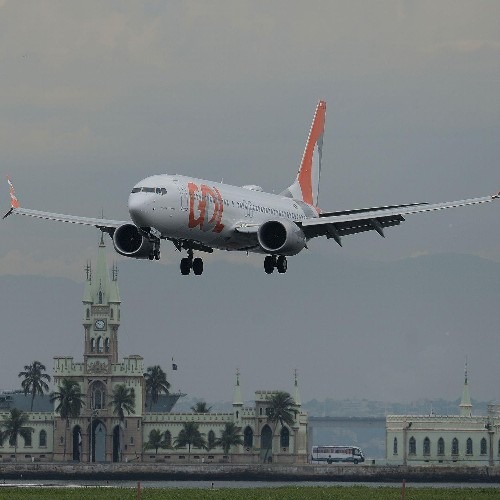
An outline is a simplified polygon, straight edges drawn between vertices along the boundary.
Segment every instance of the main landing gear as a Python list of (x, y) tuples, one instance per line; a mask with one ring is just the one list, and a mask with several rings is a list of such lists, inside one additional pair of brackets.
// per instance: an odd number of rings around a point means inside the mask
[(203, 260), (200, 258), (193, 258), (193, 250), (189, 248), (188, 253), (188, 257), (181, 259), (180, 266), (180, 270), (182, 275), (189, 275), (192, 268), (194, 275), (201, 275), (203, 272)]
[(153, 245), (153, 247), (149, 255), (149, 260), (160, 260), (161, 253), (160, 252), (160, 241), (159, 239), (155, 239)]
[(270, 255), (265, 257), (264, 264), (264, 269), (267, 274), (272, 274), (275, 268), (278, 270), (278, 273), (282, 274), (286, 273), (287, 269), (287, 261), (286, 257), (282, 255), (278, 256), (274, 255)]

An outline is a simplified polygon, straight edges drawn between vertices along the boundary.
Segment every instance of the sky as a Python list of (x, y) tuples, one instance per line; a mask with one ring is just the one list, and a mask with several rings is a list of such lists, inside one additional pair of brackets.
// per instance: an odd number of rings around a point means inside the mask
[[(239, 185), (257, 184), (270, 191), (282, 191), (295, 177), (317, 100), (327, 100), (320, 206), (328, 211), (409, 202), (438, 202), (492, 194), (499, 190), (500, 76), (500, 4), (496, 1), (276, 1), (89, 1), (0, 0), (0, 179), (10, 174), (23, 207), (86, 216), (128, 220), (126, 201), (131, 188), (138, 180), (155, 173), (177, 173)], [(361, 262), (394, 262), (412, 257), (456, 253), (500, 261), (498, 207), (492, 204), (410, 217), (401, 227), (387, 231), (385, 240), (373, 233), (346, 238), (342, 250), (330, 241), (312, 241), (308, 258), (334, 259), (339, 252)], [(11, 216), (0, 225), (0, 276), (36, 276), (69, 278), (81, 284), (86, 260), (95, 254), (96, 236), (94, 229)], [(229, 274), (238, 269), (241, 315), (252, 307), (252, 298), (268, 285), (264, 272), (257, 283), (244, 277), (262, 266), (259, 258), (219, 253), (208, 259)], [(179, 254), (166, 244), (159, 266), (166, 279), (178, 279)], [(193, 284), (179, 280), (175, 293), (186, 296), (177, 313), (186, 313)], [(307, 285), (328, 297), (333, 284), (319, 281)], [(233, 329), (216, 315), (209, 320), (215, 329)], [(2, 213), (9, 209), (8, 188), (3, 180)], [(285, 280), (295, 267), (291, 258), (281, 294), (292, 294)], [(145, 286), (154, 268), (137, 263), (144, 275)], [(314, 299), (304, 292), (302, 308), (306, 312)], [(326, 323), (326, 317), (311, 317), (311, 325)], [(280, 365), (265, 367), (271, 379)], [(297, 266), (307, 266), (307, 259), (299, 257)], [(302, 335), (291, 326), (289, 337)], [(12, 319), (2, 318), (4, 329)], [(352, 386), (352, 396), (362, 393)]]

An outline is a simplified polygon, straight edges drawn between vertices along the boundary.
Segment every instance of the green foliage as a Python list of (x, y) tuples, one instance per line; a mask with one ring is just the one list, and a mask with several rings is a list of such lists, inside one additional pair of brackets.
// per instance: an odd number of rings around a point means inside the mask
[(50, 400), (51, 402), (58, 401), (55, 411), (60, 414), (61, 418), (65, 419), (69, 422), (69, 418), (74, 418), (78, 417), (84, 404), (84, 394), (81, 393), (79, 384), (75, 381), (68, 379), (63, 379), (62, 384), (58, 387), (58, 391), (54, 391), (51, 395)]
[(188, 452), (190, 455), (191, 448), (192, 446), (196, 448), (207, 449), (207, 444), (203, 434), (199, 430), (199, 424), (192, 422), (186, 422), (183, 424), (183, 428), (174, 442), (175, 448), (183, 448), (188, 446)]
[(45, 380), (50, 382), (50, 375), (44, 373), (46, 367), (40, 362), (35, 360), (29, 365), (24, 365), (24, 370), (18, 374), (18, 377), (24, 377), (21, 383), (24, 395), (32, 394), (30, 411), (32, 411), (34, 400), (36, 395), (42, 395), (49, 390), (49, 387)]
[(109, 404), (113, 409), (113, 413), (118, 416), (121, 422), (123, 422), (125, 417), (125, 411), (128, 414), (135, 412), (135, 393), (133, 388), (129, 388), (124, 384), (119, 384), (114, 387), (112, 394), (112, 398)]
[(30, 440), (33, 429), (27, 426), (29, 419), (27, 414), (16, 408), (12, 408), (7, 416), (3, 415), (3, 420), (0, 424), (1, 441), (7, 440), (10, 445), (15, 447), (15, 453), (17, 456), (18, 438), (20, 435), (25, 441)]
[(197, 414), (204, 413), (208, 413), (211, 411), (212, 407), (207, 407), (207, 403), (204, 401), (198, 401), (195, 405), (191, 407), (191, 410), (195, 413), (199, 413)]
[(242, 428), (236, 426), (236, 424), (232, 422), (226, 422), (224, 428), (221, 432), (221, 437), (216, 441), (216, 445), (222, 447), (225, 454), (229, 453), (231, 446), (243, 445), (243, 441), (240, 433)]
[(281, 426), (286, 425), (290, 426), (294, 423), (295, 413), (295, 402), (288, 392), (279, 391), (270, 398), (270, 403), (268, 415), (268, 422), (275, 423), (275, 427), (279, 421)]
[(171, 384), (167, 381), (166, 374), (159, 365), (154, 365), (156, 366), (148, 367), (144, 375), (146, 386), (146, 395), (150, 397), (150, 412), (152, 408), (152, 404), (157, 402), (159, 397), (163, 393), (167, 394)]
[(156, 455), (159, 447), (160, 448), (164, 449), (169, 447), (167, 440), (163, 433), (159, 429), (154, 429), (150, 431), (148, 441), (144, 445), (144, 449), (155, 449)]
[[(216, 481), (214, 490), (207, 481), (205, 488), (142, 488), (141, 500), (162, 500), (166, 498), (173, 500), (283, 500), (367, 500), (401, 500), (401, 486), (387, 487), (353, 486), (348, 485), (340, 486), (294, 486), (263, 488), (218, 488)], [(102, 488), (98, 487), (76, 488), (8, 488), (2, 487), (0, 491), (0, 500), (134, 500), (138, 497), (136, 488)], [(493, 500), (499, 498), (500, 488), (424, 488), (407, 486), (406, 493), (406, 500)]]

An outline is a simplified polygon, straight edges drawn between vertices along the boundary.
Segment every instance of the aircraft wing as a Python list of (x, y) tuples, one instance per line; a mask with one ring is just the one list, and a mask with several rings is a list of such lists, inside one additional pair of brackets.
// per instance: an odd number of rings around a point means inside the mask
[(500, 192), (495, 195), (434, 204), (419, 203), (370, 208), (326, 213), (321, 213), (319, 218), (310, 218), (296, 223), (303, 229), (307, 238), (322, 236), (334, 239), (340, 246), (342, 236), (373, 230), (377, 231), (384, 238), (384, 228), (399, 225), (404, 220), (404, 215), (441, 210), (456, 207), (486, 203), (500, 198)]
[(91, 218), (47, 212), (23, 208), (21, 208), (20, 204), (15, 194), (14, 188), (9, 178), (8, 177), (9, 191), (11, 204), (11, 208), (3, 217), (4, 219), (12, 214), (19, 215), (24, 215), (36, 218), (72, 223), (77, 224), (93, 226), (107, 232), (112, 235), (115, 229), (122, 225), (131, 222), (129, 221), (125, 221), (109, 220), (101, 218)]
[(91, 218), (54, 213), (28, 209), (22, 208), (16, 208), (12, 207), (3, 218), (5, 218), (11, 214), (20, 215), (24, 215), (36, 218), (84, 225), (93, 226), (112, 234), (114, 230), (123, 224), (130, 223), (130, 221), (121, 221), (96, 218)]

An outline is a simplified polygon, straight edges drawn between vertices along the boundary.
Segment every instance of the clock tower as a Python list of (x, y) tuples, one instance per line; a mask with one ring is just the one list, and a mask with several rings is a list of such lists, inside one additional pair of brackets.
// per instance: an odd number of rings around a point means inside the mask
[(118, 363), (118, 330), (120, 323), (120, 300), (117, 282), (117, 266), (113, 266), (111, 279), (108, 272), (104, 242), (101, 236), (98, 253), (97, 266), (94, 271), (89, 262), (86, 267), (86, 281), (83, 301), (84, 311), (84, 318), (83, 323), (85, 338), (84, 359), (85, 371), (93, 373), (107, 373), (113, 364)]

